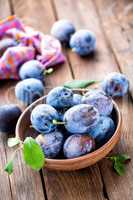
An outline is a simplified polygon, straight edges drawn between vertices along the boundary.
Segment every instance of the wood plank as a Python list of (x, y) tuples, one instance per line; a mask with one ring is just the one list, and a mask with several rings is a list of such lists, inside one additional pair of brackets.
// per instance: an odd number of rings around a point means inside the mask
[[(8, 138), (7, 134), (0, 132), (0, 192), (2, 199), (9, 200), (7, 199), (11, 200), (12, 199), (12, 195), (10, 187), (10, 181), (8, 175), (4, 172), (4, 168), (7, 162), (6, 146), (7, 140), (7, 136)], [(4, 93), (5, 88), (2, 84), (0, 88), (2, 94), (3, 93)], [(3, 104), (4, 99), (2, 98), (4, 97), (0, 97), (0, 104)]]
[[(10, 187), (10, 181), (8, 175), (4, 172), (4, 168), (7, 161), (6, 149), (7, 135), (3, 133), (0, 133), (0, 193), (1, 197), (0, 198), (7, 200), (11, 200), (12, 199), (12, 195)], [(0, 17), (1, 19), (9, 15), (10, 15), (10, 6), (8, 1), (0, 0)], [(3, 96), (5, 89), (5, 84), (1, 82), (0, 86), (0, 90), (2, 95), (0, 95), (0, 104), (3, 104), (4, 102)]]
[(52, 171), (48, 170), (43, 172), (48, 198), (50, 200), (98, 200), (106, 200), (103, 193), (103, 185), (100, 176), (100, 172), (96, 164), (95, 166), (81, 170), (76, 171), (74, 172)]
[[(55, 199), (59, 200), (62, 199), (62, 195), (64, 200), (71, 199), (69, 200), (76, 198), (77, 200), (84, 199), (88, 200), (89, 196), (91, 200), (93, 196), (94, 200), (100, 199), (98, 200), (104, 199), (103, 194), (102, 188), (103, 186), (100, 177), (100, 173), (97, 167), (95, 167), (95, 171), (97, 172), (93, 174), (90, 169), (83, 171), (79, 171), (74, 173), (70, 173), (56, 172), (47, 170), (43, 171), (48, 199), (52, 200)], [(32, 9), (29, 8), (28, 12), (23, 12), (23, 10), (21, 6), (21, 2), (23, 5), (23, 2), (19, 0), (15, 3), (14, 4), (15, 13), (22, 18), (25, 23), (31, 22), (28, 24), (31, 25), (36, 28), (40, 26), (39, 30), (41, 30), (44, 32), (48, 32), (50, 29), (54, 21), (55, 21), (53, 13), (52, 7), (49, 6), (49, 1), (45, 1), (34, 2), (35, 6), (32, 6)], [(54, 74), (47, 78), (46, 85), (53, 87), (57, 85), (61, 84), (67, 80), (69, 80), (73, 78), (70, 74), (70, 69), (68, 72), (69, 67), (67, 63), (60, 68)], [(34, 14), (37, 8), (41, 13), (41, 9), (43, 12), (41, 16), (41, 21), (39, 21), (39, 25), (37, 25), (36, 24), (36, 19), (34, 20)], [(49, 23), (45, 26), (45, 22), (47, 19), (48, 16), (49, 20), (48, 18)], [(27, 5), (30, 5), (31, 0), (27, 0)], [(30, 20), (28, 21), (29, 18), (32, 18), (32, 23)], [(40, 19), (39, 15), (38, 14), (37, 18)], [(84, 177), (81, 179), (82, 175)], [(48, 5), (47, 7), (46, 5), (47, 3)], [(43, 29), (44, 26), (45, 28)], [(92, 175), (87, 175), (90, 174)], [(79, 185), (80, 182), (80, 187)], [(74, 188), (73, 190), (71, 189)], [(95, 189), (95, 194), (94, 192)]]
[(132, 79), (133, 69), (132, 57), (133, 53), (133, 22), (133, 2), (129, 0), (123, 0), (117, 1), (111, 0), (107, 1), (101, 0), (95, 0), (95, 4), (101, 20), (106, 37), (113, 51), (118, 63), (119, 63), (120, 70), (127, 76), (130, 81), (130, 90), (133, 97), (133, 83)]
[[(118, 67), (117, 62), (114, 57), (111, 49), (109, 49), (108, 45), (104, 37), (102, 27), (101, 27), (99, 18), (96, 12), (95, 6), (92, 1), (82, 0), (82, 2), (77, 0), (76, 2), (72, 1), (58, 0), (59, 1), (54, 1), (57, 12), (59, 18), (67, 18), (71, 20), (76, 24), (78, 28), (89, 28), (96, 33), (97, 37), (97, 54), (93, 58), (89, 58), (83, 59), (78, 57), (78, 56), (71, 52), (69, 54), (70, 61), (76, 78), (80, 79), (84, 78), (88, 79), (95, 78), (101, 80), (107, 74), (112, 71), (117, 71)], [(127, 171), (125, 177), (118, 177), (112, 170), (111, 164), (107, 160), (103, 160), (98, 164), (100, 168), (101, 173), (103, 177), (103, 181), (106, 195), (107, 199), (115, 200), (126, 199), (132, 199), (133, 196), (132, 191), (132, 178), (133, 173), (132, 166), (132, 161), (127, 167)], [(123, 118), (123, 125), (122, 129), (123, 135), (119, 143), (112, 153), (121, 152), (127, 152), (132, 158), (133, 154), (132, 129), (133, 129), (132, 120), (131, 122), (132, 117), (133, 109), (131, 100), (126, 97), (118, 102), (122, 112)], [(76, 12), (73, 12), (74, 8)], [(62, 11), (65, 9), (65, 12)]]
[(10, 4), (8, 0), (4, 1), (6, 0), (0, 0), (0, 19), (2, 19), (10, 15), (11, 15), (11, 11)]

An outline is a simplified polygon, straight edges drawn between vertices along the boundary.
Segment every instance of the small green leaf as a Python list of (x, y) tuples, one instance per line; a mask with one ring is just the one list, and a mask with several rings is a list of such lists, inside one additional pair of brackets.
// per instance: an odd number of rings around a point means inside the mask
[(13, 173), (13, 161), (11, 161), (13, 160), (9, 161), (6, 165), (4, 169), (9, 175)]
[(114, 170), (118, 173), (117, 174), (121, 176), (124, 175), (125, 171), (125, 165), (126, 161), (129, 161), (130, 160), (130, 156), (129, 156), (126, 154), (117, 154), (119, 155), (115, 155), (108, 158), (112, 161), (113, 161), (113, 166)]
[(40, 146), (32, 137), (27, 137), (24, 142), (23, 147), (23, 156), (26, 164), (30, 166), (31, 168), (35, 170), (39, 170), (44, 166), (45, 158), (44, 154), (41, 147)]
[(97, 82), (98, 81), (92, 80), (74, 80), (70, 82), (66, 82), (64, 85), (64, 87), (71, 89), (82, 88), (80, 89), (84, 88), (88, 87), (88, 86), (93, 84)]
[(109, 159), (113, 161), (117, 161), (125, 163), (125, 162), (130, 160), (130, 156), (126, 154), (120, 154), (113, 156), (109, 157)]
[(121, 176), (125, 174), (125, 167), (123, 163), (118, 161), (115, 161), (114, 166), (115, 171), (119, 174), (117, 175), (119, 175)]
[(13, 147), (19, 144), (20, 142), (19, 138), (15, 137), (16, 138), (9, 138), (7, 143), (8, 143), (9, 148), (10, 147)]

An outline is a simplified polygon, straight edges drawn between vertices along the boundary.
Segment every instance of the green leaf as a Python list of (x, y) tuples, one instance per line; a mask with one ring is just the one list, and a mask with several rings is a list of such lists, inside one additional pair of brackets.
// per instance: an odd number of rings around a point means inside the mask
[(121, 154), (117, 156), (117, 160), (119, 160), (121, 162), (125, 163), (125, 162), (130, 160), (130, 156), (126, 154)]
[(121, 176), (125, 174), (125, 167), (123, 163), (118, 161), (115, 161), (114, 166), (115, 171), (119, 174), (117, 175), (119, 175)]
[(125, 165), (126, 161), (129, 161), (130, 159), (130, 157), (126, 154), (117, 154), (119, 155), (115, 155), (108, 158), (113, 161), (113, 166), (114, 170), (118, 173), (117, 174), (121, 176), (124, 175), (125, 171)]
[(9, 175), (13, 173), (13, 161), (11, 161), (13, 160), (9, 161), (6, 165), (4, 169)]
[(64, 85), (64, 87), (71, 89), (82, 88), (80, 89), (84, 88), (88, 87), (88, 86), (93, 84), (97, 82), (98, 81), (92, 80), (74, 80), (70, 82), (66, 82)]
[(19, 144), (20, 142), (19, 138), (15, 137), (16, 138), (9, 138), (7, 143), (9, 147), (13, 147)]
[(24, 142), (23, 147), (23, 156), (26, 164), (30, 166), (31, 168), (35, 170), (39, 170), (44, 166), (45, 158), (44, 154), (41, 147), (40, 146), (32, 137), (27, 137)]
[(115, 161), (117, 161), (125, 163), (125, 162), (130, 160), (130, 156), (126, 154), (120, 154), (113, 156), (110, 157), (109, 156), (110, 160)]

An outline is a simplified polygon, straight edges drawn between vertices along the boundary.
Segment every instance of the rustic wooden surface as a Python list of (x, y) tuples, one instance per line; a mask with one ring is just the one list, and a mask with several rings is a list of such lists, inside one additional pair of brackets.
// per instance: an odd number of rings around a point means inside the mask
[[(123, 126), (122, 130), (123, 134), (121, 140), (117, 146), (113, 151), (113, 153), (124, 152), (128, 153), (133, 158), (133, 141), (132, 137), (133, 131), (133, 125), (132, 121), (133, 117), (133, 108), (132, 104), (133, 90), (133, 33), (133, 4), (132, 0), (74, 0), (8, 0), (0, 0), (0, 17), (3, 18), (11, 14), (15, 14), (21, 18), (24, 23), (33, 27), (45, 33), (49, 33), (51, 27), (55, 20), (65, 18), (72, 20), (75, 24), (77, 28), (85, 28), (93, 30), (96, 34), (97, 38), (97, 51), (95, 55), (84, 59), (79, 57), (68, 49), (64, 49), (64, 53), (67, 58), (67, 62), (61, 66), (50, 76), (46, 80), (46, 84), (48, 88), (56, 85), (60, 85), (64, 82), (75, 78), (78, 79), (96, 79), (100, 80), (110, 72), (113, 71), (120, 71), (127, 75), (130, 81), (130, 92), (129, 97), (125, 97), (124, 99), (117, 101), (121, 109), (123, 117)], [(112, 170), (110, 162), (106, 160), (102, 160), (97, 164), (91, 167), (75, 172), (58, 172), (47, 170), (42, 170), (40, 173), (34, 172), (25, 166), (19, 153), (16, 159), (15, 173), (9, 177), (3, 170), (5, 163), (11, 157), (12, 152), (6, 145), (7, 136), (0, 134), (0, 200), (57, 200), (133, 200), (133, 162), (131, 161), (127, 167), (126, 174), (122, 177), (117, 176)], [(1, 82), (0, 87), (0, 104), (9, 103), (18, 103), (15, 98), (13, 88), (15, 84), (12, 80), (7, 82)]]

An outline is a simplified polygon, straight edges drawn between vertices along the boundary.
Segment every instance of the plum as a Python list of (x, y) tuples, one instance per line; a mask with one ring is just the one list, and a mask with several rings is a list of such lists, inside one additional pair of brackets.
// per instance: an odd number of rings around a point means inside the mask
[(21, 110), (17, 105), (13, 104), (6, 104), (8, 105), (4, 105), (0, 106), (0, 131), (5, 132), (11, 133), (15, 131), (16, 124), (18, 119), (21, 114)]
[(90, 90), (84, 95), (82, 99), (82, 103), (92, 105), (99, 111), (100, 115), (107, 116), (111, 114), (113, 109), (113, 105), (112, 98), (106, 95), (102, 90), (96, 89), (92, 89)]
[(96, 37), (94, 33), (88, 30), (84, 29), (82, 30), (80, 30), (73, 34), (70, 40), (70, 46), (74, 52), (75, 52), (81, 56), (85, 56), (95, 51), (96, 47)]
[(97, 109), (93, 106), (85, 104), (78, 104), (80, 105), (76, 105), (67, 110), (64, 115), (64, 119), (63, 120), (65, 124), (65, 128), (66, 128), (68, 132), (73, 133), (86, 133), (91, 126), (97, 123), (97, 121), (99, 118), (99, 113)]
[(32, 110), (31, 115), (31, 122), (34, 129), (43, 134), (45, 134), (49, 133), (53, 131), (57, 128), (57, 125), (53, 123), (53, 120), (57, 120), (57, 121), (59, 120), (59, 116), (57, 111), (52, 106), (45, 104), (40, 104), (38, 105)]
[(100, 118), (98, 122), (95, 126), (91, 127), (89, 131), (89, 135), (93, 137), (96, 141), (98, 143), (102, 144), (108, 141), (108, 139), (112, 136), (115, 131), (115, 125), (113, 121), (110, 117), (104, 116), (100, 116)]
[(71, 36), (75, 31), (75, 28), (71, 21), (70, 21), (66, 19), (62, 19), (57, 21), (53, 24), (51, 31), (51, 34), (61, 42), (67, 44), (68, 44)]
[(72, 106), (73, 102), (73, 94), (72, 90), (61, 86), (60, 86), (53, 88), (48, 94), (46, 99), (46, 103), (58, 109), (65, 108)]
[(25, 104), (28, 105), (30, 104), (42, 96), (43, 96), (44, 92), (44, 87), (41, 81), (37, 79), (33, 78), (28, 78), (30, 79), (21, 80), (23, 81), (18, 82), (15, 88), (15, 94), (17, 98)]
[(104, 90), (107, 95), (114, 97), (122, 97), (126, 95), (129, 89), (129, 82), (125, 75), (117, 72), (113, 72), (106, 76), (106, 78), (102, 81), (101, 85), (103, 90)]
[(38, 79), (42, 81), (44, 81), (44, 71), (43, 66), (39, 61), (35, 60), (31, 60), (26, 62), (20, 67), (19, 74), (20, 77), (23, 81), (23, 79), (32, 78)]
[(93, 138), (87, 135), (84, 135), (76, 134), (74, 135), (73, 135), (67, 138), (67, 139), (64, 144), (63, 148), (64, 154), (66, 158), (75, 158), (86, 154), (91, 152), (91, 151), (95, 149), (95, 142)]
[(47, 158), (55, 158), (59, 153), (63, 145), (63, 134), (60, 132), (56, 130), (53, 132), (48, 133), (50, 134), (43, 135), (41, 134), (36, 137), (36, 140), (42, 148), (42, 149), (44, 153)]

